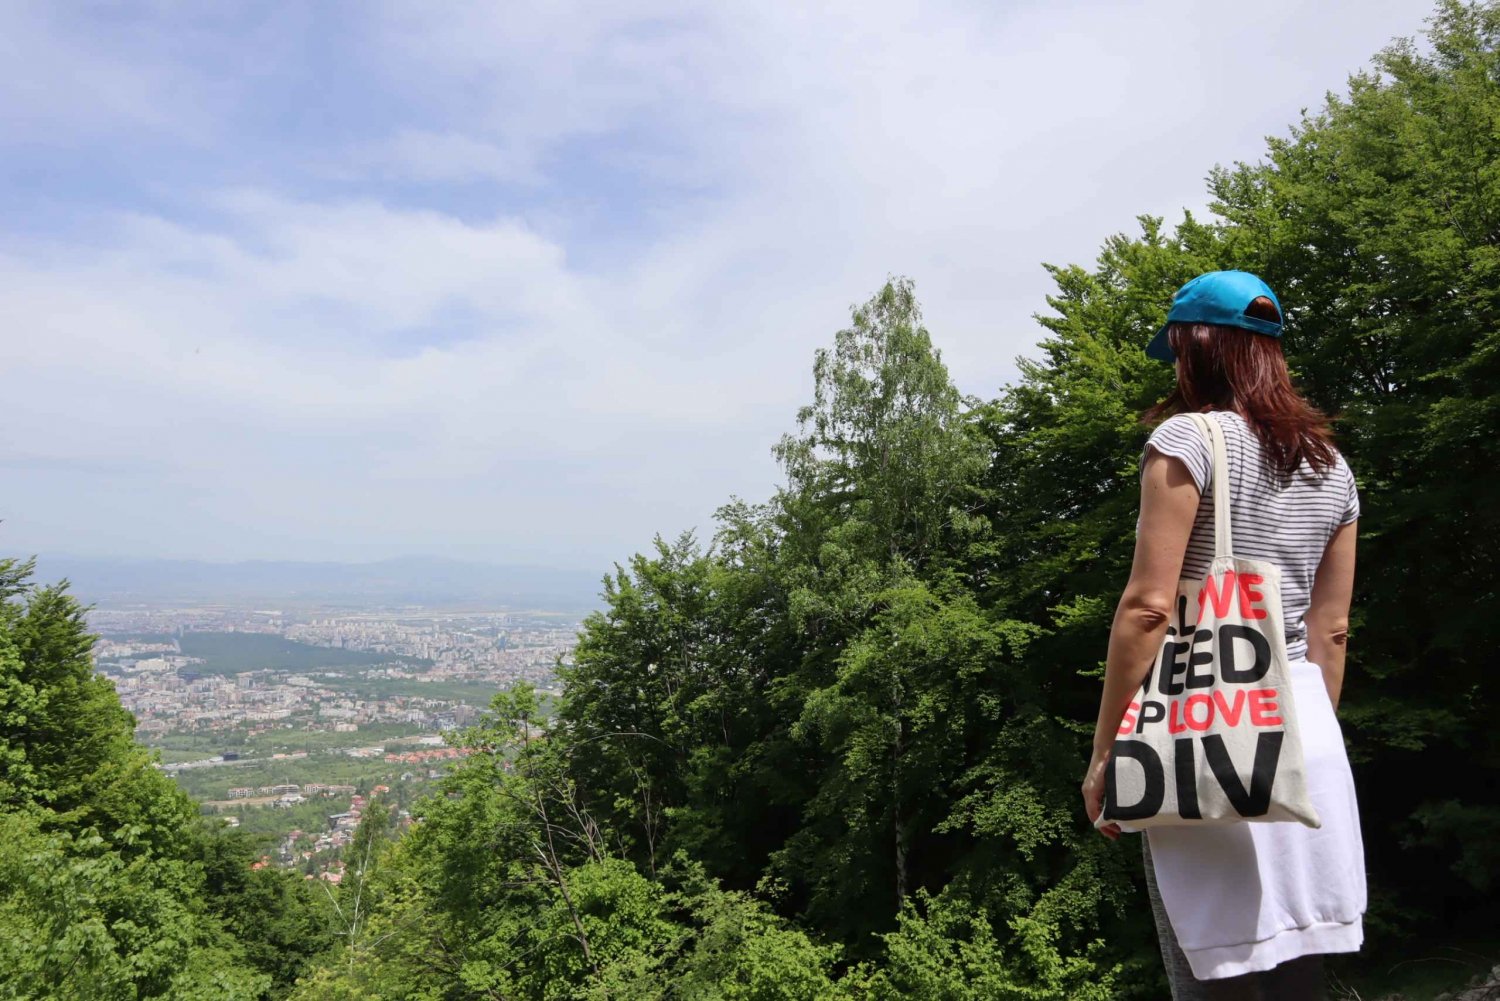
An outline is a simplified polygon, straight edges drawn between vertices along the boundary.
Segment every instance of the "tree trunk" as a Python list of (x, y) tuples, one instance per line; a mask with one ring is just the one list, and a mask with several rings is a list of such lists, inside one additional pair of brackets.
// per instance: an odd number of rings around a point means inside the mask
[(900, 773), (901, 759), (904, 752), (904, 724), (898, 716), (896, 723), (896, 735), (893, 743), (892, 782), (893, 800), (892, 804), (894, 843), (895, 881), (897, 909), (903, 904), (908, 892), (908, 871), (909, 830), (903, 819)]

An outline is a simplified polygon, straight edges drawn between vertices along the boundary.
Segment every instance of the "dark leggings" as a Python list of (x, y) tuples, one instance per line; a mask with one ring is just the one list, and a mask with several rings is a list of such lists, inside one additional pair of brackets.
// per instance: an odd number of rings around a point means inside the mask
[(1195, 979), (1173, 931), (1161, 900), (1149, 851), (1148, 838), (1142, 835), (1146, 879), (1164, 962), (1174, 1001), (1314, 1001), (1326, 1001), (1323, 959), (1322, 955), (1309, 955), (1285, 962), (1269, 970), (1223, 979), (1203, 981)]

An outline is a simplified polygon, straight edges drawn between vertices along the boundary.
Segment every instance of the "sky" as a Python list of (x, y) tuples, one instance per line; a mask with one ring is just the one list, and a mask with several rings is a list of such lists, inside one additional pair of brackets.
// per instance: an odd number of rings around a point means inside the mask
[(1051, 283), (1041, 264), (1091, 263), (1108, 235), (1135, 230), (1137, 215), (1202, 211), (1211, 166), (1251, 160), (1394, 37), (1419, 34), (1431, 6), (1414, 0), (1045, 2), (678, 3), (224, 2), (0, 3), (0, 393), (0, 554), (360, 561), (415, 555), (602, 570), (686, 529), (711, 538), (714, 510), (732, 497), (766, 500), (780, 479), (771, 449), (812, 395), (812, 357), (891, 274), (913, 278), (929, 330), (960, 391), (989, 398), (1015, 377), (1015, 358), (1034, 352)]

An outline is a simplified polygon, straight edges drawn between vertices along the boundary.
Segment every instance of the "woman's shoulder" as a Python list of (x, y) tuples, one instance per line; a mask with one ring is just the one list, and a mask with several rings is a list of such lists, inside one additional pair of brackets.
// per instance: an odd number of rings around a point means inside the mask
[(1336, 489), (1341, 491), (1349, 498), (1352, 505), (1357, 509), (1358, 488), (1355, 475), (1340, 449), (1333, 447), (1334, 461), (1324, 475), (1334, 484)]
[(1201, 491), (1208, 480), (1211, 463), (1211, 450), (1198, 423), (1189, 414), (1183, 413), (1168, 417), (1152, 431), (1148, 438), (1143, 455), (1142, 468), (1144, 473), (1145, 458), (1154, 450), (1180, 461), (1185, 465)]
[(1215, 411), (1200, 413), (1183, 412), (1168, 417), (1153, 429), (1148, 438), (1147, 445), (1160, 447), (1174, 455), (1181, 451), (1211, 455), (1211, 447), (1203, 426), (1199, 422), (1198, 418), (1203, 417), (1217, 422), (1224, 431), (1226, 441), (1249, 434), (1249, 428), (1239, 416), (1230, 411)]
[(1353, 472), (1342, 452), (1335, 446), (1331, 446), (1333, 454), (1333, 462), (1327, 469), (1327, 474), (1340, 482), (1353, 480)]
[(1196, 419), (1197, 414), (1173, 414), (1154, 428), (1148, 441), (1169, 440), (1191, 440), (1204, 441), (1203, 432)]

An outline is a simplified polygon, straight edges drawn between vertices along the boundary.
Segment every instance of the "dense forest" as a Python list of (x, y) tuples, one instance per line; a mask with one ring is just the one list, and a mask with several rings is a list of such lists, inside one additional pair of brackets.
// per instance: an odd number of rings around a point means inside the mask
[(1342, 718), (1360, 790), (1371, 887), (1366, 951), (1339, 969), (1367, 983), (1394, 958), (1448, 942), (1495, 941), (1500, 809), (1489, 787), (1500, 759), (1495, 727), (1500, 429), (1500, 3), (1440, 3), (1422, 40), (1396, 43), (1267, 148), (1263, 161), (1211, 169), (1209, 217), (1140, 218), (1140, 233), (1107, 238), (1094, 266), (1055, 266), (1041, 345), (993, 400), (962, 397), (933, 346), (910, 281), (889, 280), (814, 359), (815, 394), (776, 449), (785, 484), (768, 500), (725, 503), (710, 538), (661, 539), (604, 579), (605, 608), (586, 620), (561, 701), (545, 715), (528, 689), (498, 694), (485, 721), (452, 737), (474, 749), (397, 839), (376, 809), (366, 817), (337, 890), (251, 865), (250, 840), (204, 826), (193, 804), (150, 764), (108, 682), (92, 675), (82, 611), (63, 588), (34, 586), (25, 563), (0, 563), (0, 996), (34, 998), (333, 999), (1145, 999), (1165, 996), (1135, 838), (1109, 843), (1086, 824), (1079, 796), (1109, 623), (1131, 561), (1144, 411), (1167, 393), (1172, 372), (1142, 353), (1178, 285), (1206, 269), (1243, 268), (1265, 276), (1287, 308), (1286, 353), (1304, 392), (1331, 415), (1362, 492), (1359, 571)]

